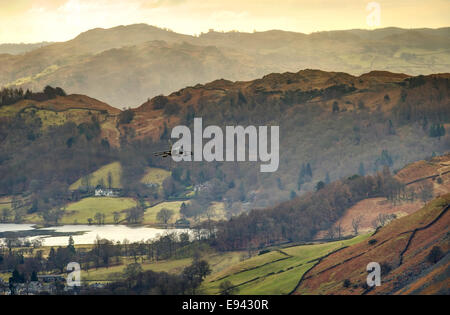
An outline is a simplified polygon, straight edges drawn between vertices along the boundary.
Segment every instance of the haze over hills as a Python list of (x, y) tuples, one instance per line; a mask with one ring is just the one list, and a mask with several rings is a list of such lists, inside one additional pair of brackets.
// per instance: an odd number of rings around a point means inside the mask
[(16, 56), (6, 54), (0, 55), (2, 70), (0, 74), (0, 86), (18, 86), (40, 90), (46, 85), (61, 86), (70, 93), (86, 94), (99, 99), (119, 108), (138, 105), (150, 97), (168, 93), (181, 88), (222, 78), (229, 80), (250, 80), (272, 72), (296, 72), (300, 69), (311, 68), (333, 71), (340, 71), (358, 75), (374, 70), (386, 70), (412, 75), (448, 72), (450, 63), (450, 28), (432, 29), (411, 29), (387, 28), (370, 31), (360, 30), (335, 31), (306, 34), (274, 30), (265, 32), (246, 33), (234, 32), (223, 33), (211, 31), (198, 37), (180, 34), (144, 24), (139, 24), (106, 29), (94, 29), (81, 34), (72, 40), (61, 43), (56, 43)]
[(9, 54), (14, 55), (26, 53), (35, 49), (43, 47), (52, 44), (52, 42), (40, 42), (38, 43), (8, 43), (0, 44), (0, 54)]

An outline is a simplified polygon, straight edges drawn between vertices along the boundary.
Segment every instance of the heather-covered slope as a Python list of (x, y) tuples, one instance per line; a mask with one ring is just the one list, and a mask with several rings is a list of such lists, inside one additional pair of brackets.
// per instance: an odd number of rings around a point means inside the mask
[[(450, 195), (447, 194), (436, 199), (429, 203), (422, 209), (415, 213), (399, 219), (380, 229), (366, 241), (360, 243), (338, 251), (324, 258), (303, 276), (295, 292), (297, 294), (414, 294), (420, 293), (429, 294), (449, 294), (448, 278), (449, 266), (448, 257), (449, 253)], [(369, 262), (378, 262), (381, 266), (381, 286), (371, 288), (365, 285), (367, 276), (366, 267)]]

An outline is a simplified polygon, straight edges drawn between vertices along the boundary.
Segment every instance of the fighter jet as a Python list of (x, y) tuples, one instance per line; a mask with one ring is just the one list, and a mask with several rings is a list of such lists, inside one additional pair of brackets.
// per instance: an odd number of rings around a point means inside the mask
[(180, 146), (173, 148), (172, 145), (171, 141), (169, 141), (169, 149), (168, 151), (164, 151), (154, 152), (154, 156), (160, 156), (164, 158), (174, 155), (175, 156), (180, 156), (193, 155), (193, 153), (191, 152), (184, 151), (182, 147)]

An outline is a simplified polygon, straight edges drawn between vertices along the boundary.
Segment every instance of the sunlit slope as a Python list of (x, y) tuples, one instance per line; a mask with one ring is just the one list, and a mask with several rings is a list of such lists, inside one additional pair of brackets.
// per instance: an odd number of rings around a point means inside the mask
[(302, 276), (324, 256), (332, 252), (349, 245), (360, 242), (366, 239), (369, 235), (363, 235), (352, 239), (335, 242), (311, 245), (305, 245), (276, 249), (234, 265), (218, 273), (213, 274), (206, 279), (203, 288), (207, 294), (220, 294), (220, 284), (225, 281), (230, 281), (235, 287), (239, 289), (239, 294), (289, 294), (296, 286)]
[[(397, 294), (420, 292), (431, 294), (448, 292), (448, 288), (443, 287), (443, 283), (448, 282), (447, 274), (449, 265), (448, 261), (450, 222), (450, 214), (448, 210), (450, 206), (450, 195), (446, 194), (432, 201), (419, 211), (394, 221), (380, 230), (366, 241), (354, 245), (333, 254), (324, 259), (316, 266), (310, 270), (297, 289), (295, 294)], [(382, 286), (370, 288), (366, 284), (366, 265), (371, 262), (378, 262), (382, 268)], [(430, 254), (433, 247), (438, 247), (442, 254), (435, 257), (435, 261), (431, 261)]]

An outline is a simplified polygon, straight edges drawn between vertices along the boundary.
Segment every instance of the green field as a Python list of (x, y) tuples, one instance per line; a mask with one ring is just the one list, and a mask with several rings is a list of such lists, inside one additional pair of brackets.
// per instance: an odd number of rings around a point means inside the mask
[[(74, 224), (72, 223), (84, 224), (88, 223), (88, 218), (94, 219), (95, 213), (100, 213), (105, 214), (105, 223), (110, 224), (114, 223), (114, 212), (120, 212), (136, 206), (136, 201), (131, 198), (98, 197), (89, 197), (68, 205), (65, 211), (65, 213), (61, 221), (62, 224)], [(125, 219), (125, 213), (121, 212), (120, 220)]]
[[(104, 267), (96, 269), (90, 269), (87, 271), (82, 271), (81, 276), (83, 280), (94, 281), (92, 280), (102, 281), (106, 281), (123, 280), (123, 273), (126, 265), (135, 262), (128, 258), (123, 264), (117, 266), (107, 267), (109, 268)], [(143, 271), (151, 270), (157, 272), (165, 272), (173, 274), (177, 274), (181, 272), (185, 267), (191, 264), (192, 260), (193, 259), (187, 258), (183, 259), (173, 260), (146, 263), (141, 264)]]
[(327, 243), (310, 245), (305, 245), (290, 247), (274, 250), (268, 253), (254, 257), (232, 266), (224, 271), (213, 274), (207, 278), (202, 287), (203, 291), (207, 294), (220, 294), (219, 286), (221, 282), (228, 280), (234, 285), (239, 288), (239, 294), (287, 294), (294, 288), (304, 273), (311, 268), (318, 259), (332, 251), (336, 250), (342, 247), (351, 245), (367, 239), (370, 235), (362, 235), (352, 239)]
[(144, 214), (144, 217), (143, 224), (155, 224), (159, 223), (156, 218), (158, 212), (164, 208), (173, 211), (173, 215), (169, 222), (170, 223), (175, 223), (176, 220), (180, 218), (180, 210), (181, 204), (184, 202), (180, 201), (172, 201), (170, 202), (163, 202), (155, 206), (147, 208)]
[(145, 184), (158, 184), (160, 188), (161, 187), (163, 182), (166, 178), (170, 176), (171, 173), (169, 171), (159, 168), (148, 167), (145, 172), (144, 176), (142, 177), (141, 182)]
[(1, 198), (0, 199), (0, 212), (3, 209), (11, 209), (12, 207), (11, 202), (11, 198), (9, 197), (3, 197)]
[[(102, 179), (104, 184), (106, 187), (108, 184), (108, 173), (110, 172), (112, 176), (112, 188), (122, 188), (121, 179), (122, 172), (122, 168), (120, 162), (114, 162), (104, 166), (100, 168), (96, 171), (90, 174), (91, 175), (90, 182), (91, 186), (97, 186)], [(159, 168), (147, 167), (144, 175), (140, 181), (145, 184), (157, 184), (161, 187), (164, 180), (171, 175), (169, 171)], [(82, 177), (74, 183), (68, 189), (74, 190), (79, 189), (82, 184)]]
[[(110, 281), (123, 279), (123, 272), (126, 265), (135, 262), (130, 258), (124, 258), (121, 265), (109, 267), (108, 268), (104, 267), (96, 269), (90, 269), (87, 271), (82, 271), (82, 279), (92, 281), (96, 280), (99, 281)], [(156, 262), (145, 262), (141, 264), (143, 271), (150, 270), (157, 272), (166, 272), (172, 274), (178, 274), (182, 272), (185, 267), (189, 266), (192, 262), (192, 258), (183, 258), (181, 259), (176, 259), (164, 260)], [(241, 252), (235, 252), (217, 253), (216, 252), (203, 254), (202, 258), (208, 261), (213, 272), (219, 272), (225, 268), (227, 268), (232, 265), (238, 263), (242, 254)]]
[[(113, 162), (102, 167), (96, 171), (91, 174), (90, 185), (95, 187), (99, 184), (102, 179), (104, 184), (104, 185), (108, 185), (108, 173), (111, 173), (112, 179), (112, 188), (122, 188), (121, 181), (122, 168), (119, 162)], [(82, 184), (82, 178), (80, 178), (68, 188), (71, 190), (79, 189)]]

